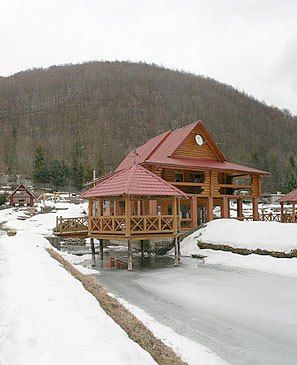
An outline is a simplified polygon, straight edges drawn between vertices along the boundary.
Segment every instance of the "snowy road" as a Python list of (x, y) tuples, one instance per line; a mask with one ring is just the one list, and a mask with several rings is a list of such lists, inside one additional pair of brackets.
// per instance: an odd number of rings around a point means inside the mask
[(161, 323), (170, 327), (181, 335), (205, 345), (224, 359), (233, 364), (296, 364), (297, 354), (297, 279), (259, 272), (208, 265), (197, 265), (196, 260), (183, 258), (183, 267), (129, 272), (125, 270), (106, 271), (98, 276), (98, 280), (103, 283), (115, 294), (140, 307)]

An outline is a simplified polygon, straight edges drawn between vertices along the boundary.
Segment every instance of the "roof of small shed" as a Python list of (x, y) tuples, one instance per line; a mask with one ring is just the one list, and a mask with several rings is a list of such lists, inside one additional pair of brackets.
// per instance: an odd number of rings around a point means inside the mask
[(94, 187), (81, 194), (83, 198), (99, 197), (118, 196), (126, 194), (127, 195), (164, 196), (181, 196), (186, 197), (186, 194), (177, 188), (173, 186), (138, 164), (132, 164), (134, 165), (115, 173), (101, 182), (100, 182)]
[(279, 202), (297, 202), (297, 188), (293, 190), (279, 199)]
[(9, 198), (14, 196), (16, 192), (20, 191), (24, 191), (28, 193), (32, 198), (36, 199), (36, 198), (32, 192), (23, 184), (21, 184), (10, 194)]

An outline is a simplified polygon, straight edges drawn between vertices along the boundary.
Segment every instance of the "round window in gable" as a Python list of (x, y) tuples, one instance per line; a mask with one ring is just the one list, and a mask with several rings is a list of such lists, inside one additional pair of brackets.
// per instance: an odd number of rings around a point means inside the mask
[(203, 142), (203, 137), (201, 135), (197, 134), (195, 137), (195, 141), (197, 145), (201, 146), (202, 145), (204, 141)]

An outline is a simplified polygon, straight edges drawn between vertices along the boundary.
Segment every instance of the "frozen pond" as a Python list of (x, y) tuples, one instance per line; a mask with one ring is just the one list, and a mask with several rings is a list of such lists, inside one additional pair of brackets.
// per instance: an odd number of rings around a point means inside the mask
[(154, 269), (144, 268), (129, 272), (125, 270), (107, 270), (98, 275), (98, 280), (107, 286), (109, 290), (143, 309), (161, 323), (170, 327), (179, 333), (210, 348), (220, 356), (233, 364), (296, 364), (297, 354), (297, 280), (295, 279), (257, 272), (198, 264), (197, 260), (182, 258), (183, 265), (174, 269), (169, 262), (164, 261), (165, 268), (160, 263)]

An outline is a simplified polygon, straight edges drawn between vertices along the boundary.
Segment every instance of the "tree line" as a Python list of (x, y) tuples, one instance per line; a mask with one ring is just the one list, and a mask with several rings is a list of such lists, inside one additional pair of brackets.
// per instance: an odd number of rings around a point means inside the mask
[(44, 185), (48, 184), (56, 189), (67, 188), (71, 187), (78, 191), (83, 189), (85, 182), (90, 181), (93, 176), (94, 169), (99, 177), (105, 173), (103, 160), (100, 154), (97, 159), (97, 164), (92, 166), (86, 165), (83, 161), (83, 152), (84, 146), (76, 142), (72, 152), (72, 160), (70, 164), (63, 159), (50, 159), (49, 154), (46, 154), (45, 149), (40, 144), (35, 150), (35, 154), (33, 164), (33, 171), (32, 175), (34, 183), (37, 185)]

